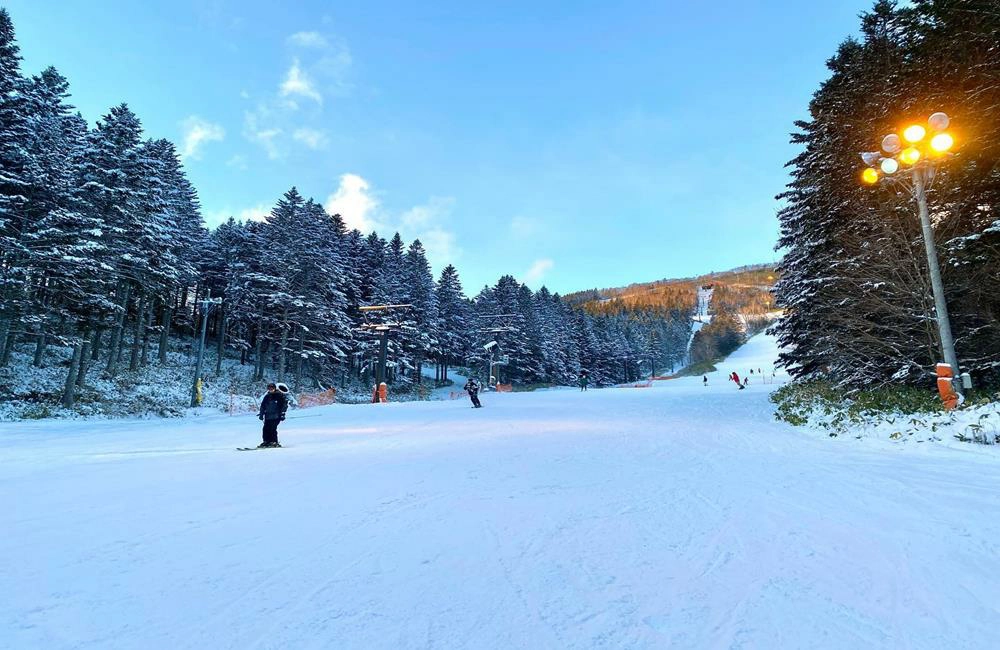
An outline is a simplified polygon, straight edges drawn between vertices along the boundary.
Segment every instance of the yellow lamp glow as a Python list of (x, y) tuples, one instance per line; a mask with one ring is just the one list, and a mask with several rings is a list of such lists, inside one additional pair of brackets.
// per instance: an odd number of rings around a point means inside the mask
[(879, 179), (879, 174), (875, 169), (871, 168), (866, 168), (862, 174), (862, 179), (865, 183), (872, 184), (876, 183)]
[(934, 136), (931, 140), (930, 144), (933, 150), (939, 153), (944, 153), (951, 149), (954, 144), (954, 139), (949, 133), (941, 133)]
[(914, 165), (920, 160), (921, 156), (920, 150), (914, 147), (910, 147), (905, 149), (901, 152), (899, 157), (902, 162), (909, 165)]
[(926, 129), (920, 125), (911, 125), (904, 130), (903, 135), (906, 140), (911, 143), (916, 143), (921, 141), (926, 135)]

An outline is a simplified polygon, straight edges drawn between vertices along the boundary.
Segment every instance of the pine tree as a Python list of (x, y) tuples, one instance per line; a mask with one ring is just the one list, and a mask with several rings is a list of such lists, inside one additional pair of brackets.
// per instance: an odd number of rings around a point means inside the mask
[(440, 377), (443, 380), (447, 379), (447, 367), (461, 362), (467, 355), (474, 329), (471, 321), (470, 304), (464, 296), (458, 273), (454, 266), (448, 265), (442, 272), (437, 283), (435, 290), (439, 322), (437, 327), (441, 362), (443, 366)]
[(423, 245), (418, 239), (412, 242), (406, 252), (404, 263), (405, 301), (413, 306), (410, 311), (411, 316), (409, 326), (412, 333), (406, 340), (409, 353), (413, 355), (413, 365), (415, 369), (415, 381), (421, 383), (421, 369), (423, 360), (440, 352), (438, 326), (439, 320), (437, 299), (433, 278)]
[(26, 156), (27, 146), (31, 137), (25, 93), (26, 83), (20, 72), (20, 56), (11, 19), (6, 9), (0, 8), (0, 365), (5, 364), (9, 349), (17, 332), (12, 327), (24, 310), (25, 274), (24, 266), (27, 255), (22, 239), (26, 219), (27, 189), (26, 168), (30, 163)]
[(862, 41), (847, 40), (828, 64), (832, 75), (816, 93), (810, 106), (811, 120), (797, 123), (793, 141), (804, 149), (791, 163), (793, 180), (782, 197), (788, 203), (778, 216), (783, 230), (778, 246), (787, 249), (776, 291), (777, 303), (787, 314), (774, 328), (784, 349), (782, 361), (796, 377), (826, 377), (843, 384), (868, 385), (875, 381), (924, 382), (941, 356), (921, 234), (909, 194), (896, 186), (864, 188), (850, 182), (860, 171), (858, 152), (876, 148), (883, 135), (896, 130), (902, 119), (924, 120), (933, 111), (946, 109), (966, 133), (974, 133), (957, 158), (942, 165), (929, 199), (959, 359), (975, 373), (993, 374), (1000, 354), (1000, 331), (994, 314), (999, 304), (991, 288), (998, 280), (998, 245), (988, 229), (996, 219), (998, 179), (991, 161), (996, 159), (998, 87), (996, 82), (1000, 61), (994, 44), (1000, 34), (998, 17), (973, 1), (925, 0), (903, 9), (881, 0), (862, 19)]

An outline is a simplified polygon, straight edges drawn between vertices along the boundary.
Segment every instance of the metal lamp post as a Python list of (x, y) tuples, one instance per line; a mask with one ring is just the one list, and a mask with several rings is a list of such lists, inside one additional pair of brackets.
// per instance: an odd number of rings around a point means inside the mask
[[(960, 372), (952, 334), (949, 316), (926, 198), (926, 191), (933, 182), (938, 165), (952, 156), (950, 152), (955, 140), (946, 130), (951, 122), (944, 112), (936, 112), (927, 121), (928, 129), (917, 123), (904, 129), (902, 138), (895, 133), (884, 136), (881, 145), (882, 151), (862, 153), (862, 158), (868, 166), (862, 173), (862, 180), (869, 184), (891, 182), (906, 188), (917, 203), (934, 300), (940, 339), (945, 362), (952, 366), (955, 378), (959, 376)], [(929, 136), (928, 130), (934, 134)]]

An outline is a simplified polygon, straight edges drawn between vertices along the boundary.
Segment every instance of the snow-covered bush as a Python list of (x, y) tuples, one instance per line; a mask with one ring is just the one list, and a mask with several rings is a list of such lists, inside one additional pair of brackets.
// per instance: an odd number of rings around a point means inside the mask
[(946, 412), (936, 393), (930, 390), (904, 386), (885, 387), (861, 391), (846, 391), (826, 382), (810, 381), (787, 384), (772, 393), (771, 400), (776, 406), (775, 419), (827, 433), (831, 437), (843, 436), (887, 438), (892, 440), (939, 441), (946, 436), (963, 442), (1000, 443), (1000, 394), (984, 396), (966, 403), (962, 408)]

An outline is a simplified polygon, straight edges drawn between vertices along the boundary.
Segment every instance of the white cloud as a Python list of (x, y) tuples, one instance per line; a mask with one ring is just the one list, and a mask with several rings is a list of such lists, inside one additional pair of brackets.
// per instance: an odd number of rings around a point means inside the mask
[(270, 214), (271, 206), (265, 203), (261, 203), (251, 207), (235, 210), (228, 207), (220, 210), (210, 211), (206, 211), (203, 215), (207, 226), (213, 227), (225, 222), (232, 216), (238, 221), (242, 222), (249, 221), (264, 221)]
[(436, 226), (428, 230), (421, 231), (413, 239), (419, 239), (425, 248), (428, 260), (432, 266), (438, 269), (442, 269), (449, 264), (456, 263), (463, 252), (456, 244), (456, 234), (440, 227)]
[(535, 220), (521, 216), (516, 216), (511, 220), (510, 227), (511, 233), (516, 237), (524, 239), (531, 237), (539, 231), (540, 224)]
[(302, 96), (313, 100), (322, 105), (322, 97), (312, 81), (305, 72), (301, 68), (299, 59), (295, 58), (280, 87), (280, 93), (282, 97), (295, 96)]
[(323, 35), (314, 31), (302, 31), (291, 35), (288, 40), (292, 44), (301, 47), (323, 49), (328, 47), (329, 43)]
[(240, 154), (234, 155), (225, 163), (227, 167), (232, 167), (241, 170), (246, 170), (248, 167), (248, 165), (246, 157)]
[(349, 79), (349, 72), (354, 60), (346, 44), (339, 43), (333, 48), (315, 63), (312, 69), (326, 81), (325, 90), (337, 96), (347, 96), (351, 94), (353, 86)]
[(415, 206), (404, 212), (401, 216), (401, 223), (403, 227), (409, 230), (417, 230), (429, 226), (433, 221), (449, 214), (455, 202), (454, 198), (450, 197), (432, 197), (427, 204)]
[(221, 125), (211, 123), (197, 116), (193, 115), (185, 119), (181, 124), (183, 131), (183, 142), (180, 154), (181, 158), (185, 160), (192, 158), (196, 159), (200, 158), (199, 149), (203, 143), (211, 141), (222, 141), (225, 136), (225, 131)]
[(456, 235), (446, 227), (456, 200), (451, 197), (431, 197), (426, 204), (414, 206), (400, 213), (391, 214), (382, 209), (370, 183), (358, 174), (345, 174), (340, 177), (338, 189), (328, 197), (324, 207), (328, 213), (341, 215), (348, 228), (355, 228), (366, 234), (376, 230), (385, 238), (398, 231), (406, 241), (420, 240), (424, 247), (429, 263), (438, 269), (455, 262), (463, 252), (457, 245)]
[(524, 273), (521, 278), (522, 283), (529, 285), (537, 285), (542, 280), (544, 276), (554, 265), (553, 259), (543, 258), (535, 261), (527, 272)]
[(238, 221), (264, 221), (270, 214), (272, 206), (262, 203), (255, 206), (241, 210), (235, 215)]
[(432, 197), (426, 204), (415, 206), (404, 212), (401, 216), (398, 230), (409, 239), (419, 239), (424, 246), (428, 259), (434, 267), (442, 268), (448, 264), (456, 262), (461, 253), (461, 249), (457, 247), (455, 234), (443, 226), (450, 218), (455, 201), (454, 197)]
[(306, 128), (299, 128), (293, 134), (293, 139), (304, 144), (307, 147), (314, 150), (322, 149), (326, 147), (328, 140), (325, 132), (316, 129)]
[(378, 200), (371, 194), (370, 184), (359, 175), (348, 173), (341, 176), (337, 190), (328, 197), (324, 207), (329, 214), (340, 214), (348, 228), (357, 229), (365, 233), (378, 229), (378, 224), (375, 219), (375, 213), (378, 207)]
[(245, 112), (243, 133), (246, 138), (264, 148), (269, 158), (273, 160), (282, 157), (276, 139), (283, 133), (282, 129), (268, 125), (264, 126), (263, 122), (269, 122), (271, 117), (270, 111), (266, 106), (260, 105), (257, 110)]

